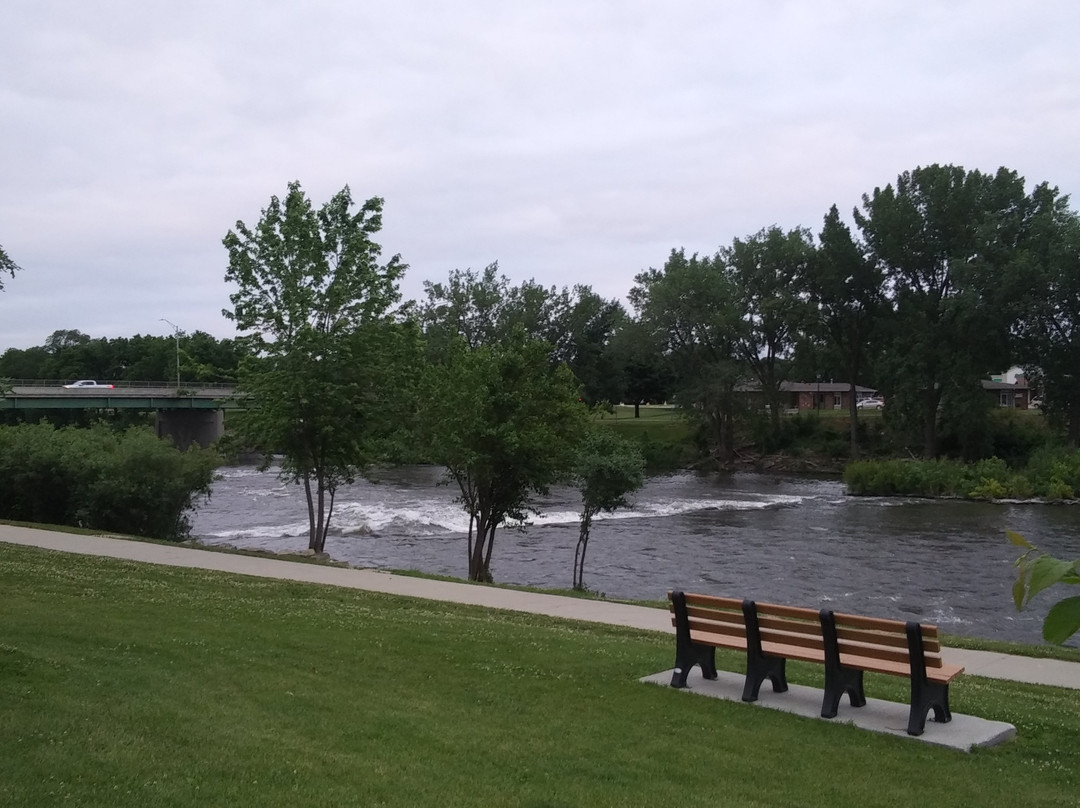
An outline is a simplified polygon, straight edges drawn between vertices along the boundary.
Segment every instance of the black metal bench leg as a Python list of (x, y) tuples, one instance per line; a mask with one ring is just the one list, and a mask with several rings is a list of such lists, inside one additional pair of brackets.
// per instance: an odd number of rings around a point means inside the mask
[(833, 718), (837, 715), (840, 702), (844, 694), (848, 695), (851, 706), (856, 708), (865, 706), (866, 702), (863, 686), (863, 671), (850, 669), (840, 669), (832, 673), (826, 672), (825, 690), (822, 706), (821, 716), (825, 718)]
[(742, 697), (742, 701), (751, 702), (758, 700), (760, 688), (766, 679), (770, 680), (774, 692), (780, 693), (788, 691), (788, 684), (786, 678), (786, 658), (759, 655), (752, 660), (748, 655), (747, 664), (747, 670)]
[(861, 707), (866, 705), (863, 682), (863, 671), (844, 667), (840, 663), (839, 645), (833, 612), (829, 610), (821, 610), (819, 614), (822, 630), (825, 671), (825, 690), (822, 704), (821, 717), (832, 718), (836, 716), (842, 696), (847, 693), (852, 707)]
[(935, 722), (946, 723), (951, 721), (948, 694), (948, 683), (932, 682), (927, 679), (924, 650), (922, 642), (921, 627), (918, 623), (908, 622), (906, 626), (911, 670), (911, 701), (907, 734), (915, 736), (923, 734), (927, 715), (932, 709)]
[(703, 678), (709, 680), (718, 680), (718, 673), (715, 660), (715, 647), (710, 646), (702, 649), (699, 655), (698, 663), (701, 669)]
[(676, 624), (676, 660), (670, 686), (674, 688), (686, 688), (689, 671), (696, 664), (700, 666), (703, 678), (713, 680), (718, 678), (715, 660), (715, 648), (694, 643), (690, 636), (689, 622), (684, 593), (676, 591), (671, 596)]
[(925, 681), (920, 682), (913, 675), (911, 683), (911, 703), (907, 733), (915, 736), (923, 734), (927, 715), (932, 711), (936, 722), (941, 723), (951, 722), (951, 713), (948, 702), (948, 684)]
[(715, 648), (694, 644), (686, 648), (677, 648), (676, 661), (670, 686), (676, 688), (683, 688), (687, 686), (687, 678), (690, 671), (695, 664), (700, 665), (703, 679), (716, 680), (718, 676), (715, 661)]
[(742, 605), (747, 639), (746, 662), (747, 667), (742, 700), (748, 702), (756, 701), (762, 684), (767, 678), (771, 681), (774, 692), (780, 693), (788, 691), (788, 684), (786, 678), (786, 659), (767, 655), (762, 650), (759, 625), (757, 620), (756, 603), (745, 598)]

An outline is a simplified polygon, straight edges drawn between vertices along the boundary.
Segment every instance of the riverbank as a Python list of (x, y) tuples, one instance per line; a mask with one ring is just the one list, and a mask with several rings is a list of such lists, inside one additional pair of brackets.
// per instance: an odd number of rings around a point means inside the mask
[[(62, 552), (111, 557), (162, 565), (219, 571), (259, 577), (308, 582), (431, 600), (435, 600), (673, 634), (668, 610), (626, 604), (401, 575), (374, 570), (316, 564), (210, 551), (186, 546), (141, 542), (101, 536), (78, 535), (64, 532), (0, 525), (0, 541)], [(971, 650), (947, 649), (946, 661), (964, 666), (969, 674), (1052, 686), (1080, 689), (1080, 663)]]

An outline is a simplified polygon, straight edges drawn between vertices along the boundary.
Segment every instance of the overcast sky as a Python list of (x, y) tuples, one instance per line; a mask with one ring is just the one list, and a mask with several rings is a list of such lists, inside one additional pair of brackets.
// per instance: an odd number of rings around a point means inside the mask
[(384, 197), (383, 256), (399, 253), (410, 266), (401, 288), (406, 298), (421, 298), (423, 281), (444, 281), (452, 269), (480, 269), (495, 260), (514, 283), (532, 278), (549, 287), (587, 283), (606, 298), (624, 298), (638, 272), (662, 265), (672, 247), (708, 254), (768, 225), (819, 227), (831, 203), (848, 215), (864, 194), (923, 164), (950, 163), (990, 172), (1007, 165), (1033, 183), (1049, 180), (1080, 205), (1080, 2), (1065, 0), (735, 2), (719, 0), (455, 0), (305, 1), (4, 0), (0, 16), (0, 244), (22, 269), (0, 294), (0, 349), (40, 345), (56, 329), (78, 329), (95, 338), (173, 333), (162, 317), (188, 332), (235, 333), (219, 312), (229, 304), (223, 237), (238, 219), (253, 225), (270, 199), (298, 179), (317, 206), (348, 184), (355, 198)]

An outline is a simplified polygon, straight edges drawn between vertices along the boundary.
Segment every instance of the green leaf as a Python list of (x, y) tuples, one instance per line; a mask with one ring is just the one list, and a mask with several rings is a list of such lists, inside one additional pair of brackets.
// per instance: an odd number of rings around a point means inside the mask
[(1043, 637), (1049, 642), (1056, 644), (1062, 644), (1080, 630), (1080, 596), (1065, 599), (1057, 603), (1050, 609), (1044, 622), (1043, 631)]
[(1026, 590), (1027, 589), (1026, 570), (1022, 569), (1019, 574), (1012, 587), (1013, 600), (1018, 611), (1023, 608)]
[(1028, 549), (1034, 549), (1032, 545), (1020, 534), (1014, 531), (1006, 530), (1006, 534), (1012, 544), (1018, 546)]
[(1048, 556), (1041, 556), (1030, 564), (1030, 576), (1027, 600), (1029, 601), (1040, 592), (1050, 586), (1060, 582), (1072, 573), (1077, 563), (1064, 561)]

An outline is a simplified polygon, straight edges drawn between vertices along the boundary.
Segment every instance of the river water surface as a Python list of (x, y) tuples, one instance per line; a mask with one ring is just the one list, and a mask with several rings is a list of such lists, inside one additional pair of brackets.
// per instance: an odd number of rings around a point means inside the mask
[[(1017, 614), (1010, 596), (1018, 550), (1006, 540), (1005, 529), (1017, 530), (1046, 550), (1070, 559), (1080, 557), (1080, 506), (848, 497), (840, 481), (789, 476), (696, 474), (688, 472), (652, 478), (634, 498), (634, 508), (600, 518), (592, 529), (585, 571), (585, 585), (612, 598), (661, 599), (672, 588), (936, 623), (949, 634), (1040, 643), (1041, 623), (1050, 604), (1071, 592), (1060, 586), (1040, 595), (1028, 609)], [(363, 567), (407, 569), (466, 578), (467, 515), (454, 500), (457, 489), (441, 484), (442, 471), (427, 466), (386, 469), (375, 483), (363, 482), (339, 491), (326, 551), (332, 558)], [(212, 496), (193, 516), (193, 535), (205, 543), (297, 553), (307, 547), (306, 508), (301, 488), (249, 467), (227, 467), (214, 485)], [(495, 538), (491, 569), (497, 582), (564, 588), (570, 587), (579, 516), (579, 498), (574, 490), (557, 489), (541, 503), (541, 511), (524, 530), (500, 529)]]

